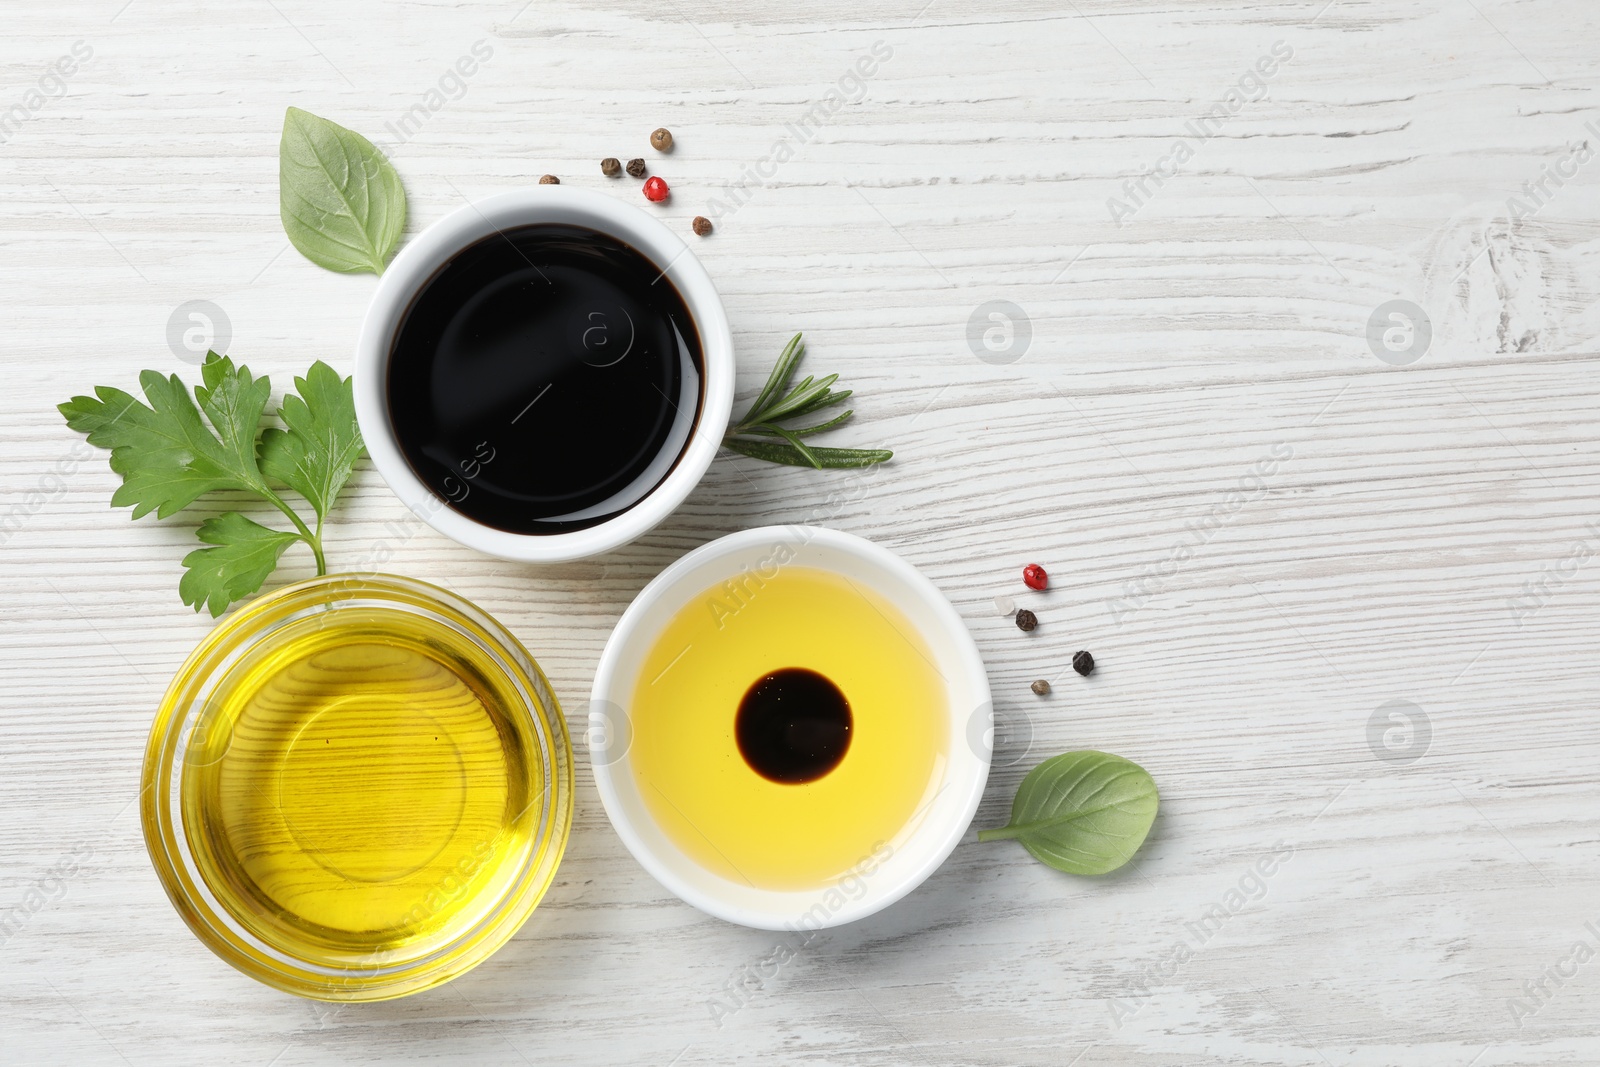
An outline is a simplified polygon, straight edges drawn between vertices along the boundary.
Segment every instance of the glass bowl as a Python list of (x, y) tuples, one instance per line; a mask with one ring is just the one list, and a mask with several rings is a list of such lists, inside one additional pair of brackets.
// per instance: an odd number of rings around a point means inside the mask
[(443, 589), (394, 575), (332, 575), (303, 581), (256, 600), (217, 626), (181, 667), (162, 701), (148, 743), (142, 778), (141, 818), (152, 863), (179, 914), (202, 942), (235, 968), (280, 990), (326, 1001), (371, 1001), (407, 995), (440, 984), (482, 962), (517, 932), (552, 881), (570, 832), (573, 790), (571, 749), (562, 713), (541, 670), (515, 638), (482, 610)]

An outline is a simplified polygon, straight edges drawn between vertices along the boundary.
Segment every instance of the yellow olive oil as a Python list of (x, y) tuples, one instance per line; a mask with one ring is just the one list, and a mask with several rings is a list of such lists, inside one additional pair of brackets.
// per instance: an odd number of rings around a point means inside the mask
[(874, 589), (821, 569), (788, 566), (774, 576), (706, 589), (673, 616), (646, 657), (629, 710), (633, 734), (629, 757), (640, 793), (662, 831), (701, 865), (733, 881), (763, 889), (800, 890), (826, 886), (904, 832), (939, 789), (950, 743), (946, 691), (938, 666), (916, 626)]
[(412, 956), (468, 930), (526, 861), (544, 781), (535, 743), (506, 711), (521, 697), (482, 651), (440, 622), (405, 612), (377, 608), (357, 619), (352, 609), (340, 613), (337, 626), (322, 625), (324, 615), (301, 619), (272, 648), (241, 658), (219, 683), (190, 740), (181, 787), (185, 829), (197, 865), (227, 913), (258, 935), (304, 959), (336, 963), (387, 951)]

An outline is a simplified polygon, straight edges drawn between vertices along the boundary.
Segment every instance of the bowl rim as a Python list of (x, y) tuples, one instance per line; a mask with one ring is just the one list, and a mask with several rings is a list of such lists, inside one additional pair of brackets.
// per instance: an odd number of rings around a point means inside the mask
[[(661, 885), (703, 912), (736, 924), (767, 930), (799, 929), (793, 904), (798, 895), (814, 900), (826, 887), (795, 893), (776, 890), (752, 892), (715, 878), (742, 897), (760, 897), (761, 907), (743, 903), (679, 876), (673, 863), (698, 864), (655, 827), (646, 811), (637, 818), (619, 792), (618, 779), (629, 771), (628, 752), (614, 758), (605, 749), (609, 720), (601, 708), (620, 707), (617, 695), (627, 696), (636, 678), (619, 678), (623, 658), (637, 645), (649, 646), (659, 629), (645, 630), (646, 616), (657, 603), (685, 589), (692, 578), (691, 595), (740, 572), (731, 568), (707, 581), (702, 569), (706, 564), (732, 561), (753, 548), (769, 546), (777, 536), (845, 553), (916, 593), (916, 610), (905, 613), (926, 632), (934, 628), (952, 642), (959, 655), (958, 669), (978, 704), (969, 717), (952, 701), (949, 707), (950, 759), (945, 773), (947, 785), (954, 776), (958, 788), (939, 823), (925, 819), (912, 836), (929, 835), (921, 860), (888, 881), (874, 875), (860, 899), (847, 901), (807, 928), (834, 927), (872, 915), (912, 892), (946, 860), (966, 833), (985, 792), (992, 754), (978, 743), (974, 724), (992, 724), (991, 695), (985, 668), (973, 637), (953, 605), (927, 577), (892, 550), (861, 537), (822, 527), (798, 524), (767, 526), (737, 531), (701, 546), (668, 566), (636, 596), (614, 628), (599, 661), (592, 690), (587, 737), (595, 783), (608, 818), (630, 853)], [(905, 610), (909, 605), (879, 585), (875, 590)], [(965, 754), (972, 758), (963, 771), (955, 765)]]
[[(563, 562), (590, 557), (627, 544), (665, 520), (692, 492), (714, 459), (731, 416), (736, 372), (731, 328), (724, 305), (708, 273), (687, 244), (655, 216), (606, 194), (558, 185), (541, 185), (493, 195), (464, 205), (437, 220), (403, 246), (380, 277), (358, 335), (354, 366), (354, 392), (357, 417), (372, 462), (395, 495), (430, 526), (461, 544), (498, 557), (521, 562)], [(483, 524), (454, 509), (415, 474), (399, 446), (383, 396), (394, 335), (421, 290), (458, 252), (498, 232), (542, 223), (583, 224), (630, 244), (658, 266), (679, 291), (700, 335), (703, 363), (702, 402), (689, 440), (665, 478), (638, 503), (610, 519), (584, 529), (548, 534), (519, 534)]]
[[(187, 657), (166, 690), (150, 730), (141, 771), (140, 817), (147, 853), (166, 894), (188, 928), (214, 954), (243, 973), (279, 990), (312, 999), (343, 1002), (386, 1000), (419, 992), (454, 978), (480, 964), (510, 940), (534, 910), (552, 884), (570, 837), (574, 795), (572, 750), (563, 713), (541, 668), (517, 639), (487, 612), (449, 590), (404, 576), (375, 573), (336, 573), (304, 579), (258, 598), (216, 626)], [(295, 604), (316, 608), (356, 602), (365, 593), (367, 601), (388, 596), (396, 603), (426, 604), (454, 629), (499, 656), (503, 668), (522, 674), (510, 679), (530, 697), (526, 712), (549, 777), (540, 808), (539, 825), (525, 868), (495, 900), (496, 907), (463, 935), (416, 959), (381, 959), (362, 969), (300, 960), (259, 934), (240, 935), (240, 922), (207, 901), (216, 894), (186, 855), (191, 849), (183, 819), (171, 806), (173, 795), (181, 795), (183, 766), (175, 764), (177, 750), (193, 720), (192, 700), (217, 668), (230, 665), (229, 653), (255, 648), (264, 635), (270, 640), (274, 620), (294, 618)]]

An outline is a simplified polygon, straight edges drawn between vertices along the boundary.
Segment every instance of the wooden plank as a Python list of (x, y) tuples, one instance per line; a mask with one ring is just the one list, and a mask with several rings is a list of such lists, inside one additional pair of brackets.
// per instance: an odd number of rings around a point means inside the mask
[[(0, 975), (5, 1062), (256, 1064), (442, 1062), (704, 1063), (1319, 1064), (1595, 1062), (1600, 965), (1574, 959), (1575, 943), (1600, 953), (1594, 797), (1600, 593), (1593, 428), (1600, 398), (1600, 184), (1575, 144), (1600, 149), (1595, 6), (1572, 0), (1215, 3), (927, 4), (611, 3), (202, 4), (72, 0), (7, 12), (0, 115), (81, 40), (93, 54), (0, 142), (0, 288), (6, 295), (0, 513), (22, 516), (0, 551), (0, 909), (25, 908)], [(566, 184), (637, 196), (599, 173), (600, 157), (648, 155), (675, 192), (658, 213), (679, 231), (723, 203), (716, 234), (694, 244), (729, 305), (748, 400), (789, 333), (806, 331), (814, 369), (839, 372), (858, 393), (858, 418), (837, 443), (895, 447), (897, 461), (865, 482), (722, 457), (679, 513), (640, 542), (595, 560), (542, 568), (490, 561), (427, 531), (393, 542), (403, 510), (370, 468), (359, 472), (329, 539), (335, 567), (392, 542), (392, 569), (451, 587), (497, 615), (536, 653), (581, 734), (584, 695), (610, 627), (639, 588), (681, 553), (728, 531), (813, 517), (896, 548), (946, 590), (979, 640), (1010, 737), (977, 822), (999, 823), (1025, 770), (1063, 748), (1103, 747), (1142, 762), (1162, 786), (1163, 815), (1134, 868), (1094, 882), (1057, 875), (1010, 845), (965, 843), (922, 889), (880, 916), (817, 936), (774, 975), (760, 972), (778, 937), (704, 918), (650, 880), (610, 831), (580, 750), (575, 833), (552, 892), (514, 942), (478, 970), (429, 995), (341, 1010), (282, 997), (229, 970), (188, 934), (152, 876), (132, 807), (150, 716), (171, 673), (210, 627), (175, 596), (194, 517), (134, 523), (105, 507), (115, 479), (63, 426), (52, 405), (97, 383), (130, 385), (140, 368), (192, 372), (167, 339), (174, 308), (204, 298), (226, 312), (233, 353), (282, 384), (317, 357), (346, 369), (373, 278), (327, 275), (288, 250), (277, 220), (276, 146), (284, 106), (302, 106), (381, 139), (478, 40), (494, 55), (392, 152), (410, 193), (413, 232), (471, 199), (558, 174)], [(1392, 299), (1419, 305), (1433, 334), (1422, 358), (1398, 367), (1373, 354), (1368, 319)], [(997, 299), (1023, 309), (1031, 339), (1013, 363), (984, 362), (969, 342), (969, 319)], [(993, 606), (1030, 560), (1052, 569), (1038, 631), (1023, 636)], [(1392, 700), (1420, 708), (1432, 736), (1414, 764), (1377, 758)], [(840, 84), (851, 101), (802, 137), (790, 129)], [(644, 139), (659, 124), (673, 129), (678, 150), (657, 162)], [(849, 71), (878, 41), (893, 54), (857, 84)], [(1065, 670), (1078, 647), (1101, 665), (1090, 680)]]

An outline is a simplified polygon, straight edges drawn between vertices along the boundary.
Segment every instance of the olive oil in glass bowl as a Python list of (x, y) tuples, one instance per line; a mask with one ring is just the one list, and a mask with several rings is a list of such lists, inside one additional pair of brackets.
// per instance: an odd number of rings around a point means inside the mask
[(153, 727), (144, 768), (141, 812), (148, 849), (165, 888), (184, 920), (208, 947), (243, 972), (285, 991), (324, 1000), (357, 1001), (398, 997), (437, 985), (480, 963), (515, 933), (550, 885), (569, 833), (572, 807), (571, 750), (561, 712), (537, 664), (507, 631), (475, 606), (439, 588), (394, 576), (334, 575), (304, 581), (256, 601), (220, 625), (192, 654), (170, 686)]

